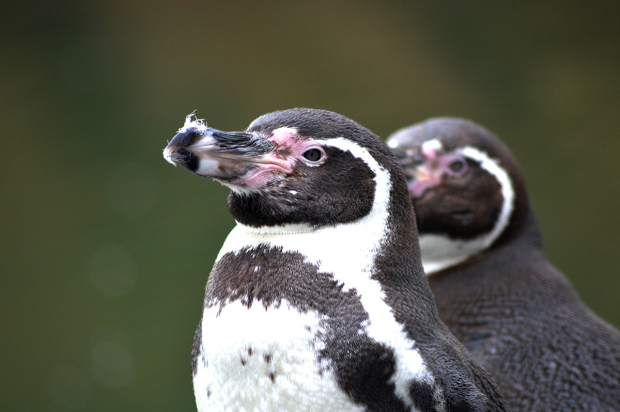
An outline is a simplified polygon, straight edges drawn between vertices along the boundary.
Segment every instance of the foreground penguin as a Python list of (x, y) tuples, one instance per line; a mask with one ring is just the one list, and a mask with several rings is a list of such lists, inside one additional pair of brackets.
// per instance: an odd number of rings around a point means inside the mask
[(441, 323), (420, 262), (414, 216), (402, 170), (385, 144), (367, 129), (336, 113), (307, 109), (293, 109), (264, 115), (255, 120), (245, 132), (220, 132), (190, 118), (164, 151), (164, 158), (196, 174), (217, 180), (231, 189), (227, 207), (237, 223), (222, 247), (207, 283), (203, 316), (195, 334), (192, 355), (194, 389), (199, 411), (504, 411), (506, 406), (491, 379)]
[(387, 140), (405, 170), (418, 224), (422, 261), (437, 302), (441, 318), (458, 338), (496, 379), (512, 411), (620, 411), (620, 333), (593, 314), (581, 301), (565, 277), (550, 264), (543, 250), (539, 227), (527, 193), (523, 177), (514, 158), (498, 138), (483, 128), (463, 119), (437, 118), (397, 131)]

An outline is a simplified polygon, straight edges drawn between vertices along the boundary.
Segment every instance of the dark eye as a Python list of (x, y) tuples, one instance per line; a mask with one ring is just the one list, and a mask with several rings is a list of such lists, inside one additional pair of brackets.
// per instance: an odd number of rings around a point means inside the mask
[(453, 173), (457, 174), (462, 172), (465, 170), (466, 164), (464, 160), (462, 159), (454, 159), (448, 166), (449, 170)]
[(311, 162), (316, 162), (320, 160), (322, 158), (323, 154), (320, 149), (314, 148), (310, 148), (303, 153), (303, 157), (306, 159)]

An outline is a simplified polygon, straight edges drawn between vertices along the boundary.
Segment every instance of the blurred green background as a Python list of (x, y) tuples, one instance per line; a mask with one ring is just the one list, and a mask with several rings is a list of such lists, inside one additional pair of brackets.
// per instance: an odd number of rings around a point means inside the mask
[(195, 411), (189, 364), (192, 335), (200, 317), (205, 281), (221, 244), (234, 224), (225, 207), (226, 188), (169, 166), (162, 158), (162, 150), (191, 111), (221, 130), (243, 130), (256, 116), (279, 109), (309, 107), (333, 110), (354, 119), (384, 138), (397, 128), (437, 115), (464, 116), (494, 130), (512, 149), (525, 172), (551, 260), (564, 271), (588, 305), (616, 327), (620, 325), (618, 294), (620, 290), (620, 173), (620, 2), (522, 2), (495, 4), (479, 1), (406, 2), (402, 1), (247, 2), (4, 1), (0, 3), (0, 128), (5, 152), (0, 163), (1, 199), (1, 352), (0, 411), (130, 411)]

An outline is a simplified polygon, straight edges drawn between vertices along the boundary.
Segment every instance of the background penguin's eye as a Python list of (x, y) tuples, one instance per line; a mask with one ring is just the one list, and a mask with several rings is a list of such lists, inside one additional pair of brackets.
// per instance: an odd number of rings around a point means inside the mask
[(462, 159), (454, 159), (448, 166), (449, 170), (453, 173), (457, 174), (462, 172), (465, 170), (466, 164), (464, 160)]
[(319, 149), (315, 148), (310, 148), (303, 153), (303, 157), (309, 161), (314, 162), (318, 161), (322, 158), (323, 154)]

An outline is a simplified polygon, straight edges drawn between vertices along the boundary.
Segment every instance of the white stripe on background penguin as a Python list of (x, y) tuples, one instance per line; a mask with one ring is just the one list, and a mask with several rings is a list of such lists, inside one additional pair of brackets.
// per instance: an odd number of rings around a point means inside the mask
[(441, 318), (458, 338), (495, 378), (513, 411), (620, 411), (620, 333), (595, 315), (583, 304), (565, 277), (549, 263), (543, 249), (539, 227), (517, 162), (506, 147), (492, 133), (469, 121), (451, 118), (436, 118), (399, 130), (388, 138), (388, 143), (404, 168), (418, 223), (422, 261), (438, 305)]
[(208, 127), (202, 122), (189, 119), (164, 151), (164, 158), (196, 174), (212, 178), (231, 188), (228, 207), (237, 224), (222, 247), (207, 283), (203, 314), (196, 333), (192, 353), (194, 387), (198, 411), (505, 411), (504, 402), (493, 381), (441, 323), (421, 266), (413, 212), (402, 170), (385, 144), (367, 129), (336, 113), (309, 109), (293, 109), (260, 116), (245, 132), (222, 132)]

